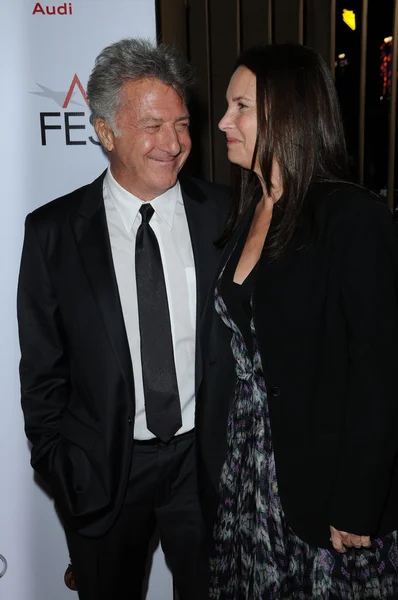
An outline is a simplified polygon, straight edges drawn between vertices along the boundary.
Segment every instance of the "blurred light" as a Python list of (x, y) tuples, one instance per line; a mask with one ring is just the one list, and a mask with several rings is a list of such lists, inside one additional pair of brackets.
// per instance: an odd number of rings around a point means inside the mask
[(353, 10), (343, 9), (343, 15), (342, 13), (344, 23), (348, 25), (352, 30), (356, 30), (356, 20), (355, 13)]
[(391, 41), (393, 40), (392, 36), (387, 36), (389, 37), (384, 38), (384, 42), (387, 43), (393, 42)]
[[(392, 45), (391, 41), (385, 41), (380, 45), (380, 75), (382, 83), (382, 93), (383, 97), (387, 99), (391, 96), (392, 82)], [(390, 38), (385, 38), (387, 40)]]
[(338, 55), (339, 60), (340, 59), (344, 59), (346, 55), (344, 54), (346, 53), (342, 53)]

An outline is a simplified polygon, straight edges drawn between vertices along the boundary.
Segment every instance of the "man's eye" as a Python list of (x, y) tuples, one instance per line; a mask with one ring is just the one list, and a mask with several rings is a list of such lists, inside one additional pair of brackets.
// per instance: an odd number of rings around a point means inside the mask
[(145, 128), (149, 131), (155, 131), (159, 130), (160, 126), (161, 125), (149, 125)]
[(188, 129), (190, 124), (188, 123), (190, 122), (184, 122), (182, 123), (178, 123), (176, 127), (178, 131), (183, 131)]

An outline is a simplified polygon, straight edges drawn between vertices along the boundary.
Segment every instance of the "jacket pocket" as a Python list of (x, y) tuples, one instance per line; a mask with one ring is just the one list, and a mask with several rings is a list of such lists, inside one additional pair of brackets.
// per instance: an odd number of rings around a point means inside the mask
[(92, 428), (87, 425), (77, 418), (70, 412), (66, 411), (61, 421), (59, 429), (61, 436), (86, 451), (90, 450), (100, 434), (100, 430)]

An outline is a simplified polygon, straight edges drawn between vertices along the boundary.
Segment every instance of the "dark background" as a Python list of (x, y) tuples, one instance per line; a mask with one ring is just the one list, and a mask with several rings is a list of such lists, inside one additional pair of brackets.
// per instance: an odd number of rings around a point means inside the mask
[[(394, 10), (397, 0), (368, 0), (368, 25), (366, 29), (366, 62), (362, 65), (361, 48), (364, 0), (251, 0), (157, 0), (157, 14), (159, 38), (163, 41), (177, 45), (196, 68), (198, 82), (195, 96), (191, 102), (193, 150), (186, 168), (193, 174), (222, 183), (230, 183), (230, 166), (227, 160), (224, 136), (218, 131), (217, 124), (226, 109), (225, 93), (236, 59), (241, 51), (255, 44), (290, 41), (304, 43), (320, 52), (334, 73), (345, 125), (353, 180), (360, 181), (360, 148), (363, 148), (363, 183), (381, 195), (387, 202), (391, 89), (382, 98), (381, 49), (385, 37), (393, 35)], [(366, 72), (364, 144), (360, 138), (360, 76), (362, 66)], [(342, 20), (342, 9), (354, 10), (356, 17), (356, 30), (351, 30)], [(395, 161), (395, 181), (398, 181), (397, 161)], [(390, 193), (397, 187), (395, 182)], [(345, 53), (344, 60), (338, 57)]]

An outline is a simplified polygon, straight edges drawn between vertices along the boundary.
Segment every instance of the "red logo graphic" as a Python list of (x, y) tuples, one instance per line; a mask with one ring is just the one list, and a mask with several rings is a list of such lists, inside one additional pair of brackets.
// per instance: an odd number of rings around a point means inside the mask
[(65, 109), (70, 104), (81, 106), (85, 106), (80, 102), (76, 101), (75, 97), (76, 93), (75, 88), (77, 87), (86, 104), (89, 105), (86, 92), (80, 81), (79, 77), (75, 74), (67, 91), (57, 91), (47, 87), (39, 83), (36, 84), (40, 89), (40, 91), (33, 91), (29, 93), (53, 100), (59, 107)]
[(72, 15), (72, 2), (66, 2), (62, 4), (57, 6), (53, 5), (43, 5), (38, 1), (33, 8), (32, 15), (38, 14), (45, 15)]
[(87, 105), (89, 105), (87, 95), (77, 75), (78, 74), (75, 74), (72, 81), (64, 102), (62, 108), (67, 108), (72, 96), (75, 86), (77, 86), (81, 93)]

